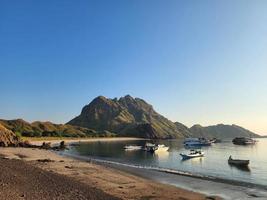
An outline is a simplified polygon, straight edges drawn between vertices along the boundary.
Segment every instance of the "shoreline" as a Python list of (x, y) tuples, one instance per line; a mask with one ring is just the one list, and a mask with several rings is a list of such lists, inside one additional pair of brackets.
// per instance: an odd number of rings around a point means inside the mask
[(254, 188), (256, 187), (267, 191), (267, 186), (265, 185), (247, 182), (235, 180), (227, 179), (222, 178), (218, 177), (207, 176), (199, 174), (194, 174), (189, 172), (183, 171), (179, 171), (165, 168), (155, 167), (144, 166), (124, 163), (93, 157), (88, 157), (76, 155), (70, 153), (70, 154), (63, 152), (64, 153), (59, 153), (59, 155), (65, 156), (83, 161), (89, 162), (93, 162), (97, 164), (111, 166), (111, 167), (120, 169), (121, 168), (128, 167), (136, 169), (140, 169), (156, 171), (156, 172), (169, 174), (173, 175), (182, 176), (209, 181), (215, 182), (232, 185), (235, 186), (240, 186), (250, 188)]
[(23, 138), (24, 141), (28, 141), (33, 145), (42, 145), (43, 142), (50, 143), (52, 144), (50, 145), (57, 145), (62, 141), (64, 141), (67, 145), (80, 143), (83, 142), (96, 142), (117, 141), (126, 141), (145, 140), (149, 140), (144, 138), (126, 137), (114, 137), (106, 138), (108, 137), (90, 138), (55, 138), (55, 139), (48, 137), (50, 138)]
[[(0, 159), (2, 163), (7, 159), (11, 162), (16, 160), (20, 160), (26, 163), (25, 167), (30, 169), (35, 167), (42, 169), (46, 175), (46, 173), (50, 172), (64, 176), (69, 177), (70, 180), (73, 180), (97, 189), (115, 198), (130, 200), (141, 199), (139, 200), (148, 199), (154, 200), (167, 199), (174, 200), (179, 199), (196, 200), (215, 199), (217, 200), (221, 198), (217, 197), (209, 196), (170, 185), (161, 183), (155, 180), (144, 178), (138, 175), (134, 175), (128, 172), (108, 166), (98, 164), (91, 162), (87, 162), (59, 155), (55, 152), (46, 150), (27, 148), (20, 148), (8, 147), (6, 148), (0, 148), (1, 157), (6, 159)], [(32, 177), (30, 173), (25, 174)], [(61, 193), (65, 191), (57, 191)]]
[(208, 196), (218, 196), (224, 199), (251, 199), (255, 198), (260, 199), (267, 199), (267, 186), (251, 183), (221, 178), (204, 176), (200, 175), (196, 175), (184, 172), (179, 173), (179, 172), (172, 170), (168, 170), (150, 167), (145, 168), (141, 166), (121, 163), (113, 161), (105, 160), (97, 159), (99, 158), (87, 157), (65, 153), (63, 152), (61, 155), (76, 159), (101, 165), (112, 168), (132, 174), (143, 178), (162, 183), (185, 189), (190, 191), (204, 194)]
[[(267, 199), (267, 186), (251, 183), (234, 180), (220, 178), (207, 176), (198, 174), (192, 174), (188, 172), (178, 171), (168, 169), (160, 168), (153, 168), (149, 167), (143, 170), (141, 166), (131, 166), (131, 164), (127, 164), (117, 163), (113, 161), (109, 161), (104, 159), (100, 159), (92, 157), (84, 157), (77, 155), (69, 154), (66, 151), (62, 152), (53, 152), (59, 155), (84, 162), (88, 162), (128, 173), (145, 179), (150, 180), (161, 183), (174, 186), (178, 188), (182, 188), (186, 190), (195, 192), (203, 194), (210, 196), (219, 196), (225, 199), (238, 199), (239, 196), (242, 196), (242, 199), (251, 198), (257, 196), (257, 200), (262, 198)], [(143, 138), (114, 138), (89, 138), (64, 140), (68, 145), (83, 142), (110, 141), (135, 140), (139, 140)], [(53, 145), (58, 144), (62, 141), (62, 139), (57, 139), (52, 141)], [(43, 144), (41, 140), (34, 144)], [(195, 182), (201, 184), (200, 186), (193, 183)], [(48, 140), (44, 141), (48, 143)]]

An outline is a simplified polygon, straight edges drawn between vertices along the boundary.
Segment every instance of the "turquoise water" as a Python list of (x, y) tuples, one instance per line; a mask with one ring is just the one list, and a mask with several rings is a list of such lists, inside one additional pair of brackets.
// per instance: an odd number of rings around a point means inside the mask
[[(132, 141), (120, 141), (98, 142), (81, 143), (80, 145), (71, 147), (68, 153), (85, 156), (122, 163), (137, 165), (147, 167), (153, 167), (176, 170), (179, 171), (189, 172), (196, 175), (202, 175), (214, 177), (234, 180), (258, 184), (267, 185), (267, 139), (258, 139), (257, 145), (247, 146), (243, 146), (233, 145), (231, 141), (225, 141), (221, 143), (215, 144), (209, 147), (203, 147), (202, 149), (205, 153), (205, 157), (192, 159), (183, 161), (179, 154), (183, 152), (188, 152), (188, 150), (183, 147), (182, 140), (159, 140), (153, 142), (160, 144), (164, 144), (170, 147), (168, 151), (160, 151), (153, 154), (141, 150), (137, 151), (125, 151), (123, 147), (127, 144), (144, 145), (145, 141), (144, 140)], [(231, 154), (233, 158), (244, 159), (250, 159), (250, 164), (248, 169), (241, 169), (228, 165), (227, 159)]]

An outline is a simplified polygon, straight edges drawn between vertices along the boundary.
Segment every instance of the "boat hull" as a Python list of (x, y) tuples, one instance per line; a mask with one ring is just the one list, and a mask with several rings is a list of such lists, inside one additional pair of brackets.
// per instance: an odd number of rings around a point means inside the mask
[(256, 141), (250, 138), (246, 138), (245, 137), (241, 138), (235, 138), (232, 140), (233, 144), (238, 145), (253, 145), (257, 142)]
[(204, 153), (191, 155), (189, 154), (182, 154), (181, 152), (180, 156), (181, 154), (182, 159), (189, 159), (193, 158), (202, 157), (204, 156)]
[(232, 159), (231, 156), (228, 160), (228, 164), (237, 166), (244, 167), (248, 166), (250, 162), (249, 160), (244, 160)]

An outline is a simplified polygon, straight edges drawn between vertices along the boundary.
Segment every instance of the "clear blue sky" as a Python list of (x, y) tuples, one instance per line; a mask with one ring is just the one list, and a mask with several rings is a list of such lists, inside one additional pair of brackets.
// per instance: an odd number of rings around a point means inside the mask
[(113, 98), (129, 94), (135, 97), (140, 97), (152, 104), (157, 111), (174, 121), (178, 121), (190, 126), (196, 123), (207, 125), (221, 123), (238, 124), (262, 134), (267, 132), (267, 1), (249, 0), (200, 1), (196, 0), (160, 0), (105, 0), (71, 0), (47, 0), (43, 1), (29, 0), (0, 0), (0, 7), (0, 118), (23, 118), (28, 121), (41, 120), (48, 120), (58, 123), (64, 123), (80, 113), (81, 108), (95, 97), (101, 95)]

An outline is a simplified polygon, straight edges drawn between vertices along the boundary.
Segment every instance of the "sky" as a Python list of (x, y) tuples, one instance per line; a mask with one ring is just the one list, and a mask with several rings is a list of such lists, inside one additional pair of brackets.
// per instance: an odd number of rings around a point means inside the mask
[(22, 118), (28, 121), (38, 120), (65, 123), (79, 114), (82, 108), (97, 96), (101, 95), (111, 98), (128, 95), (139, 97), (152, 104), (156, 111), (173, 121), (178, 121), (190, 127), (194, 124), (211, 125), (220, 123), (237, 124), (261, 134), (267, 134), (267, 0), (226, 0), (222, 1), (206, 0), (83, 0), (48, 0), (44, 1), (28, 0), (0, 0), (0, 118), (9, 119)]

